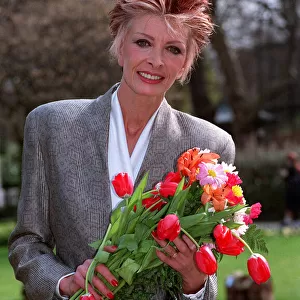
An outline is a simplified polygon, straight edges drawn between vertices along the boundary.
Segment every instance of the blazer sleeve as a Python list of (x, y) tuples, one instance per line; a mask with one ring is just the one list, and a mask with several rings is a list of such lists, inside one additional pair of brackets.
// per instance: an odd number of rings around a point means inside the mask
[(34, 111), (27, 116), (25, 125), (22, 170), (22, 185), (18, 208), (18, 219), (17, 224), (9, 239), (9, 260), (14, 269), (15, 275), (17, 279), (23, 282), (26, 294), (29, 299), (34, 300), (42, 299), (45, 300), (58, 299), (55, 295), (55, 290), (58, 280), (64, 275), (72, 272), (73, 270), (66, 266), (60, 260), (54, 253), (55, 241), (51, 232), (49, 216), (49, 202), (50, 198), (47, 184), (46, 167), (39, 139), (38, 120)]

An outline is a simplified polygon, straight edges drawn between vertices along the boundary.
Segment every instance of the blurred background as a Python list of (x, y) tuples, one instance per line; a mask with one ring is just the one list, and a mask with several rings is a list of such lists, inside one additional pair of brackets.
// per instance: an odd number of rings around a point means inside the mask
[[(292, 152), (296, 158), (300, 153), (300, 0), (214, 0), (212, 7), (215, 29), (210, 46), (204, 50), (191, 75), (190, 82), (184, 86), (176, 85), (168, 92), (167, 99), (173, 107), (217, 124), (233, 135), (237, 148), (236, 166), (243, 181), (244, 193), (249, 204), (261, 202), (263, 210), (258, 222), (267, 240), (269, 252), (266, 256), (271, 266), (272, 278), (266, 285), (256, 286), (245, 277), (247, 257), (224, 258), (219, 268), (219, 300), (300, 299), (300, 273), (295, 266), (300, 265), (300, 228), (297, 216), (300, 205), (300, 195), (294, 197), (294, 212), (286, 212), (286, 185), (289, 169), (288, 155)], [(23, 300), (21, 284), (16, 281), (7, 259), (7, 239), (15, 224), (16, 212), (20, 187), (23, 132), (25, 118), (30, 111), (41, 104), (62, 99), (94, 98), (102, 94), (121, 78), (121, 69), (109, 58), (108, 51), (110, 41), (107, 14), (114, 1), (110, 0), (0, 0), (0, 240), (0, 300)]]

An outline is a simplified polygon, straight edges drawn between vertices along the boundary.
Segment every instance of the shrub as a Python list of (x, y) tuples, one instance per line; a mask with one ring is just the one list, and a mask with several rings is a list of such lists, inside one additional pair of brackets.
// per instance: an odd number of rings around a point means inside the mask
[(237, 150), (236, 165), (243, 182), (242, 186), (244, 191), (245, 197), (249, 205), (259, 201), (263, 206), (263, 210), (259, 220), (282, 220), (285, 207), (285, 186), (284, 179), (281, 172), (286, 162), (286, 154), (294, 147), (286, 147), (279, 149), (275, 147), (269, 146), (265, 148), (253, 147), (250, 145), (246, 148)]

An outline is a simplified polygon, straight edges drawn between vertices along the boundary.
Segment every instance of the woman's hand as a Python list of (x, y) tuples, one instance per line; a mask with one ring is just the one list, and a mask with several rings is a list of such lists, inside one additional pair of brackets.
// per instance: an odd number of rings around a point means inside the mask
[(164, 253), (163, 251), (156, 250), (157, 255), (160, 260), (168, 265), (181, 274), (183, 282), (183, 292), (186, 294), (193, 294), (198, 292), (202, 287), (203, 289), (204, 284), (207, 279), (207, 275), (201, 272), (197, 267), (196, 263), (194, 259), (194, 255), (197, 249), (194, 243), (185, 235), (181, 236), (183, 238), (177, 237), (173, 242), (177, 249), (176, 249), (169, 244), (168, 246), (166, 241), (160, 240), (153, 236), (157, 243), (164, 249)]
[[(77, 290), (81, 289), (85, 289), (85, 282), (86, 274), (90, 265), (92, 261), (91, 259), (87, 259), (83, 264), (78, 266), (74, 274), (62, 279), (59, 287), (61, 295), (72, 296)], [(117, 280), (107, 267), (103, 264), (99, 264), (95, 269), (95, 273), (96, 272), (100, 273), (112, 286), (117, 286), (118, 282)], [(114, 296), (111, 290), (102, 282), (100, 278), (95, 275), (92, 280), (94, 287), (102, 294), (112, 300)], [(102, 300), (103, 298), (93, 289), (91, 285), (89, 285), (89, 293), (93, 294), (96, 300)], [(104, 247), (105, 251), (112, 253), (116, 251), (116, 247), (112, 246), (108, 246)]]

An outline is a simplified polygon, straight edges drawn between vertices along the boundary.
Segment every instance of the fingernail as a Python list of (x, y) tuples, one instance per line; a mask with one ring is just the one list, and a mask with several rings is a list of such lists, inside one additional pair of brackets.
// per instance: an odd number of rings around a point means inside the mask
[(108, 293), (107, 296), (109, 299), (114, 299), (114, 295), (112, 293)]
[(117, 287), (118, 285), (118, 281), (114, 279), (112, 280), (111, 281), (112, 286), (113, 286)]

